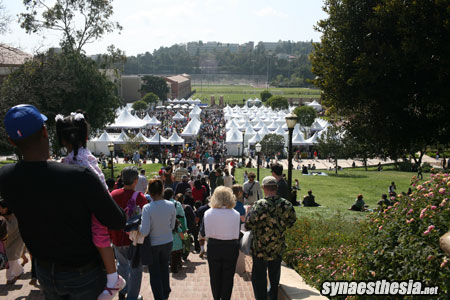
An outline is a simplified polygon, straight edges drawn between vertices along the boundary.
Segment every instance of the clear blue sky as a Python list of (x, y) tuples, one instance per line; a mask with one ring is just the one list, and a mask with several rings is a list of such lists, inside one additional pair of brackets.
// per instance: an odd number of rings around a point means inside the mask
[[(115, 33), (107, 35), (103, 38), (85, 46), (84, 50), (89, 54), (105, 53), (108, 45), (112, 44), (125, 51), (127, 55), (134, 55), (148, 51), (152, 52), (155, 48), (193, 41), (216, 41), (224, 43), (239, 43), (264, 41), (268, 42), (282, 40), (303, 41), (320, 41), (320, 33), (314, 31), (313, 26), (321, 19), (326, 18), (326, 14), (322, 11), (323, 2), (319, 0), (169, 0), (115, 0), (113, 20), (119, 22), (124, 28), (120, 34)], [(17, 22), (17, 14), (24, 11), (22, 0), (3, 0), (3, 4), (7, 13), (12, 16), (13, 20), (9, 27), (9, 32), (0, 38), (0, 42), (19, 47), (28, 52), (32, 53), (39, 49), (44, 50), (49, 47), (57, 47), (60, 38), (59, 34), (48, 31), (44, 34), (37, 34), (27, 35)]]

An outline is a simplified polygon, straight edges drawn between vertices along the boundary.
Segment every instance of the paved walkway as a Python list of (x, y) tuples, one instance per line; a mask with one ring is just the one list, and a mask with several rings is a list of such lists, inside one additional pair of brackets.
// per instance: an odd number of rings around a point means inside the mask
[[(177, 274), (170, 274), (171, 289), (170, 300), (213, 300), (209, 282), (209, 274), (207, 260), (200, 258), (198, 254), (191, 253), (188, 258), (189, 260)], [(13, 285), (5, 285), (6, 281), (5, 270), (0, 271), (0, 299), (11, 300), (45, 300), (38, 287), (28, 285), (31, 278), (31, 265), (29, 262), (25, 267), (25, 274)], [(232, 300), (250, 300), (254, 299), (251, 281), (251, 277), (248, 272), (243, 275), (235, 274)], [(144, 272), (142, 280), (141, 290), (141, 294), (145, 300), (153, 300), (148, 273)], [(251, 258), (246, 256), (246, 271), (251, 270)]]

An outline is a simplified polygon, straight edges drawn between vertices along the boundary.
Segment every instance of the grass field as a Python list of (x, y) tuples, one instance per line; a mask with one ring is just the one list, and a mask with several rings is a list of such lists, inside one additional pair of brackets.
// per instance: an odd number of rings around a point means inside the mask
[[(322, 207), (313, 208), (297, 207), (297, 213), (299, 217), (305, 216), (312, 217), (317, 214), (327, 219), (338, 213), (349, 220), (366, 216), (367, 214), (348, 210), (354, 202), (358, 194), (363, 194), (364, 200), (369, 206), (369, 208), (376, 208), (378, 200), (380, 200), (383, 193), (387, 193), (388, 187), (393, 180), (396, 184), (398, 193), (407, 191), (410, 184), (411, 177), (416, 173), (405, 172), (401, 172), (390, 169), (379, 172), (373, 169), (366, 172), (363, 168), (358, 168), (354, 169), (346, 169), (340, 172), (336, 177), (333, 172), (326, 172), (331, 176), (306, 176), (301, 174), (301, 171), (293, 170), (293, 179), (298, 178), (301, 189), (297, 194), (297, 200), (302, 199), (306, 195), (308, 190), (311, 189), (316, 198), (316, 202), (322, 205)], [(256, 173), (256, 169), (237, 169), (236, 174), (236, 179), (238, 183), (242, 183), (243, 179), (242, 175), (245, 170), (252, 171)], [(272, 174), (269, 169), (260, 169), (260, 180)], [(430, 175), (424, 174), (424, 179)]]
[[(210, 103), (211, 96), (215, 96), (217, 105), (220, 96), (223, 96), (225, 103), (234, 104), (243, 104), (242, 99), (256, 98), (256, 97), (260, 98), (260, 93), (266, 88), (257, 88), (245, 85), (193, 85), (192, 89), (197, 91), (192, 97), (201, 99), (203, 103)], [(310, 98), (315, 99), (320, 97), (320, 90), (307, 88), (269, 88), (269, 91), (274, 95), (282, 95), (288, 98)]]

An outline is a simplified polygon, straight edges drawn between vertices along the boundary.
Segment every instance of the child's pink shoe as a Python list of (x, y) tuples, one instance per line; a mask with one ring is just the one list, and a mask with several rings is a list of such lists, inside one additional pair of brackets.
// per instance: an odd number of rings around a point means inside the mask
[(104, 291), (98, 296), (97, 300), (112, 300), (118, 293), (121, 290), (125, 287), (126, 283), (126, 281), (119, 275), (118, 274), (118, 279), (114, 287), (115, 288), (111, 288), (105, 287)]

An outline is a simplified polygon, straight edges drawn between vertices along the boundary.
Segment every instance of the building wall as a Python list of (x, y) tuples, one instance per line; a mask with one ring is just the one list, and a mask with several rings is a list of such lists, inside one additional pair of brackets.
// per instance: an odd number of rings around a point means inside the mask
[(142, 85), (142, 81), (139, 75), (131, 75), (129, 76), (122, 76), (121, 79), (121, 95), (125, 102), (127, 103), (131, 103), (141, 99), (141, 95), (140, 90)]

